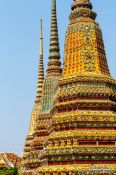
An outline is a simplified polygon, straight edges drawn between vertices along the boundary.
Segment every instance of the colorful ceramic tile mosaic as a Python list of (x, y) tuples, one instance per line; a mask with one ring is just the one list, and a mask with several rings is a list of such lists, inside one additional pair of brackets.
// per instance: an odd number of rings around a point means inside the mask
[(96, 21), (97, 14), (93, 11), (92, 3), (88, 0), (73, 0), (71, 8), (70, 21), (66, 33), (64, 53), (64, 63), (63, 72), (62, 72), (60, 60), (59, 50), (58, 33), (56, 13), (56, 0), (52, 0), (52, 16), (51, 31), (50, 48), (49, 61), (47, 71), (47, 75), (44, 81), (41, 101), (38, 114), (34, 123), (35, 128), (27, 138), (20, 174), (21, 175), (76, 175), (80, 174), (87, 175), (112, 175), (116, 174), (116, 80), (112, 78), (108, 67), (103, 38), (101, 29), (99, 25)]

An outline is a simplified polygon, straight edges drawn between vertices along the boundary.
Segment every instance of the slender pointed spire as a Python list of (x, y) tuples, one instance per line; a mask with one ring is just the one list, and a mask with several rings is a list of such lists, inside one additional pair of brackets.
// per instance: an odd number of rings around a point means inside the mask
[(59, 50), (60, 52), (59, 45), (58, 32), (57, 21), (56, 6), (56, 0), (52, 0), (52, 10), (51, 25), (51, 32), (50, 41), (49, 56), (49, 60), (47, 72), (47, 76), (60, 76), (62, 72), (60, 59), (60, 55)]
[(42, 19), (41, 17), (40, 24), (40, 58), (38, 70), (38, 76), (37, 89), (37, 93), (35, 102), (37, 103), (40, 102), (41, 96), (42, 96), (42, 92), (44, 77), (44, 73), (43, 58), (43, 40), (42, 25)]

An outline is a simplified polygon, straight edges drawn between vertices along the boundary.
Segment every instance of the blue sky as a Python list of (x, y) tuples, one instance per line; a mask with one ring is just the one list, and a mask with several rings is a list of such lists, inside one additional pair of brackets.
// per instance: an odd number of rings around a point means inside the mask
[[(44, 55), (45, 69), (47, 64), (48, 58), (50, 27), (51, 1), (49, 0), (8, 0), (0, 0), (0, 152), (14, 152), (20, 154), (23, 148), (24, 142), (25, 137), (28, 131), (30, 118), (36, 92), (37, 72), (39, 49), (39, 30), (40, 18), (42, 15), (43, 21), (44, 50)], [(116, 27), (115, 23), (116, 15), (116, 0), (110, 0), (110, 2), (105, 0), (92, 0), (94, 8), (98, 15), (97, 20), (100, 24), (102, 29), (104, 38), (107, 56), (110, 69), (113, 77), (116, 77)], [(59, 25), (59, 36), (60, 40), (61, 56), (63, 59), (64, 39), (65, 33), (68, 22), (68, 18), (70, 11), (72, 0), (57, 0), (58, 23)]]

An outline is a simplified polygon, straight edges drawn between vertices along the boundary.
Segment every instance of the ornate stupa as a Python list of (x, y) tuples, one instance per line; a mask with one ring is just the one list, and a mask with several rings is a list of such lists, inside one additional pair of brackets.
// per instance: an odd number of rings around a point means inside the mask
[(88, 175), (93, 174), (116, 174), (116, 101), (116, 80), (111, 77), (108, 66), (106, 56), (102, 34), (99, 24), (96, 21), (96, 14), (93, 10), (92, 3), (88, 0), (74, 0), (71, 8), (70, 21), (66, 32), (64, 56), (64, 62), (63, 73), (58, 83), (57, 91), (53, 103), (54, 104), (51, 113), (53, 130), (48, 139), (46, 146), (41, 154), (41, 160), (45, 161), (35, 174), (61, 175), (80, 174)]
[(57, 84), (62, 72), (61, 64), (60, 59), (59, 38), (58, 37), (57, 16), (56, 11), (56, 0), (52, 0), (52, 6), (51, 27), (50, 43), (49, 54), (49, 60), (45, 79), (44, 81), (43, 66), (43, 52), (42, 31), (42, 26), (41, 24), (40, 43), (40, 62), (39, 67), (38, 86), (37, 95), (35, 103), (36, 107), (33, 108), (36, 109), (37, 113), (35, 116), (36, 117), (32, 116), (29, 134), (27, 137), (25, 146), (24, 151), (24, 155), (22, 159), (22, 164), (19, 172), (20, 174), (21, 175), (29, 175), (34, 173), (37, 168), (41, 165), (41, 161), (39, 158), (44, 147), (48, 139), (49, 134), (52, 132), (51, 121), (51, 117), (50, 112), (52, 108), (53, 104), (53, 98), (56, 91)]
[(38, 75), (37, 86), (37, 90), (35, 102), (34, 106), (32, 110), (30, 125), (29, 132), (26, 138), (25, 146), (24, 148), (21, 164), (20, 173), (21, 175), (25, 172), (29, 170), (30, 170), (30, 168), (29, 164), (31, 160), (30, 157), (32, 149), (31, 147), (34, 137), (34, 133), (37, 123), (37, 119), (39, 114), (41, 103), (42, 94), (44, 78), (44, 74), (43, 57), (43, 42), (42, 25), (42, 18), (40, 21), (40, 45), (39, 58)]
[[(49, 51), (49, 60), (47, 69), (46, 74), (47, 72), (46, 76), (45, 81), (44, 79), (42, 98), (41, 101), (41, 105), (39, 113), (37, 120), (37, 123), (33, 137), (34, 138), (31, 146), (32, 150), (30, 156), (30, 162), (29, 167), (31, 167), (31, 172), (33, 173), (36, 168), (41, 165), (41, 161), (39, 158), (41, 154), (41, 152), (44, 148), (48, 139), (49, 134), (50, 134), (52, 129), (51, 124), (51, 117), (50, 112), (53, 106), (53, 98), (56, 91), (57, 84), (62, 72), (60, 59), (60, 55), (59, 50), (60, 52), (59, 46), (58, 31), (57, 22), (56, 5), (56, 1), (54, 0), (52, 2), (52, 7), (51, 26), (50, 44)], [(36, 156), (36, 160), (35, 158)]]
[[(59, 50), (58, 33), (56, 11), (56, 0), (52, 0), (52, 10), (51, 31), (49, 60), (46, 77), (43, 84), (41, 103), (36, 121), (36, 126), (33, 133), (29, 138), (33, 138), (28, 148), (32, 152), (28, 158), (28, 170), (19, 175), (71, 175), (75, 174), (92, 175), (114, 175), (116, 172), (116, 81), (110, 74), (106, 56), (102, 32), (99, 25), (96, 21), (97, 14), (93, 11), (92, 3), (88, 0), (73, 0), (69, 22), (66, 33), (64, 55), (64, 61), (63, 74), (61, 67)], [(32, 161), (36, 158), (36, 162)]]

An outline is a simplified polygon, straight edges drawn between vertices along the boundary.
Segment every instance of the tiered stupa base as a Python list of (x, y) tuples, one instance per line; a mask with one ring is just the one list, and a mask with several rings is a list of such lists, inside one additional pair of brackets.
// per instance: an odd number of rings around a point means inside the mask
[(99, 164), (78, 164), (66, 165), (62, 165), (46, 166), (42, 167), (42, 170), (41, 168), (34, 174), (37, 175), (115, 175), (116, 173), (116, 164), (112, 165), (108, 164), (100, 164), (100, 161)]

